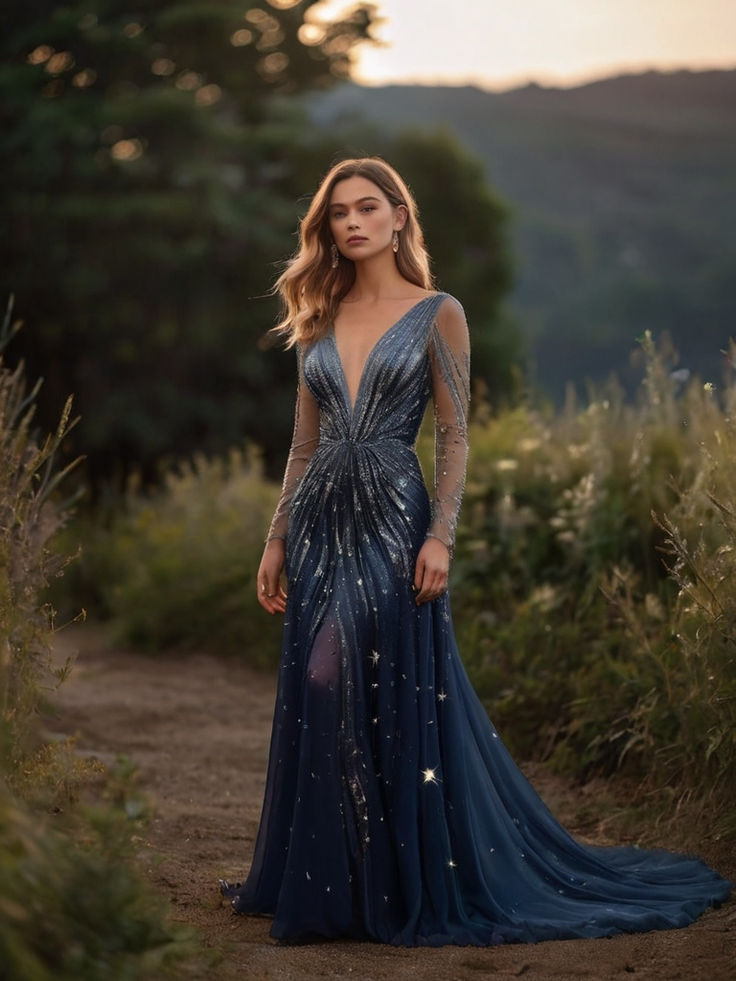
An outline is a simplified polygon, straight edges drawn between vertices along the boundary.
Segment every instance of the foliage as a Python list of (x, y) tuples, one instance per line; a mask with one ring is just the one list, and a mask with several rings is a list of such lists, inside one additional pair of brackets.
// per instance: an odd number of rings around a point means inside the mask
[(227, 460), (200, 457), (166, 474), (161, 489), (142, 495), (131, 486), (124, 509), (113, 515), (107, 528), (91, 525), (79, 567), (78, 591), (96, 583), (105, 609), (117, 622), (121, 637), (151, 651), (177, 646), (242, 656), (259, 665), (273, 664), (278, 653), (280, 622), (268, 618), (257, 603), (255, 579), (265, 532), (278, 496), (278, 488), (264, 481), (260, 461), (256, 454), (232, 451)]
[(314, 19), (315, 0), (267, 1), (256, 7), (245, 0), (143, 0), (44, 0), (11, 5), (0, 42), (0, 138), (5, 166), (0, 202), (0, 286), (16, 291), (19, 309), (35, 324), (34, 343), (23, 344), (30, 373), (47, 377), (38, 408), (45, 422), (69, 391), (74, 391), (83, 420), (74, 438), (88, 456), (88, 472), (96, 486), (142, 466), (151, 476), (161, 456), (236, 444), (246, 430), (264, 447), (289, 428), (289, 410), (260, 411), (267, 396), (294, 387), (290, 361), (258, 351), (258, 341), (274, 320), (274, 302), (265, 296), (275, 273), (272, 262), (292, 250), (296, 200), (311, 188), (318, 175), (300, 166), (300, 152), (318, 141), (293, 103), (292, 92), (326, 85), (348, 73), (355, 44), (369, 35), (373, 12), (363, 4), (321, 26)]
[(570, 405), (554, 418), (524, 408), (492, 420), (477, 419), (471, 437), (472, 454), (465, 511), (455, 573), (455, 615), (461, 648), (473, 681), (506, 738), (520, 754), (552, 759), (558, 766), (581, 775), (623, 769), (659, 787), (670, 785), (685, 793), (712, 794), (724, 803), (736, 774), (736, 653), (733, 533), (736, 510), (736, 448), (733, 415), (736, 385), (728, 386), (719, 403), (711, 387), (692, 383), (686, 389), (666, 371), (666, 361), (645, 335), (646, 377), (638, 405), (626, 405), (615, 387), (580, 411)]
[(203, 966), (190, 933), (167, 922), (163, 902), (154, 896), (134, 868), (128, 821), (108, 807), (89, 811), (80, 819), (57, 826), (60, 818), (42, 817), (15, 799), (0, 785), (0, 959), (5, 977), (35, 981), (125, 979), (198, 976), (188, 971), (194, 963)]
[(3, 351), (21, 324), (11, 325), (12, 303), (8, 307), (0, 332), (0, 725), (9, 742), (4, 748), (13, 762), (23, 755), (25, 739), (37, 709), (45, 695), (44, 686), (62, 679), (67, 668), (53, 669), (49, 654), (53, 623), (53, 609), (39, 602), (39, 595), (52, 578), (62, 574), (69, 559), (50, 549), (50, 538), (66, 520), (66, 507), (59, 504), (53, 495), (76, 461), (61, 467), (57, 465), (58, 451), (76, 422), (71, 419), (71, 399), (67, 402), (55, 432), (39, 442), (32, 428), (38, 384), (28, 392), (22, 363), (12, 370), (3, 360)]
[(686, 486), (677, 488), (677, 501), (667, 514), (652, 515), (664, 538), (662, 549), (669, 577), (676, 588), (666, 611), (650, 596), (636, 605), (630, 580), (622, 574), (612, 576), (606, 592), (626, 627), (627, 638), (642, 669), (635, 703), (621, 722), (622, 756), (632, 753), (656, 767), (658, 780), (666, 784), (710, 791), (725, 798), (732, 795), (736, 764), (736, 525), (736, 385), (726, 392), (723, 415), (708, 392), (701, 410), (712, 417), (712, 437), (700, 442), (700, 458), (694, 479)]

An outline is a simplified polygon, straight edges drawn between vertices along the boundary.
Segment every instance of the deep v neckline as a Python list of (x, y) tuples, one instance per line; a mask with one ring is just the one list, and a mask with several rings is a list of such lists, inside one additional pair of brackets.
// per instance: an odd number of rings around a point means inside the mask
[(383, 341), (414, 311), (428, 300), (436, 298), (440, 294), (436, 292), (420, 299), (408, 309), (378, 337), (370, 349), (363, 363), (359, 379), (354, 402), (351, 398), (343, 362), (336, 339), (334, 325), (330, 328), (330, 335), (339, 366), (346, 404), (352, 419), (358, 405), (367, 371), (374, 354)]

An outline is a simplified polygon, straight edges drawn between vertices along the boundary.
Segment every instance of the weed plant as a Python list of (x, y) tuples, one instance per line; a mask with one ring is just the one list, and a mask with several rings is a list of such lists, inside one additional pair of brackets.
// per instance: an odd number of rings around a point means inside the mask
[(5, 735), (4, 751), (14, 766), (23, 754), (27, 737), (36, 713), (48, 690), (63, 679), (69, 667), (53, 668), (49, 654), (54, 618), (51, 606), (38, 600), (52, 578), (61, 575), (69, 559), (51, 548), (50, 540), (66, 519), (67, 507), (56, 500), (56, 490), (77, 461), (58, 469), (56, 462), (58, 451), (76, 421), (71, 418), (71, 399), (66, 403), (56, 432), (39, 441), (32, 430), (36, 395), (41, 382), (28, 391), (22, 363), (12, 370), (4, 361), (4, 350), (21, 325), (12, 321), (12, 302), (8, 307), (0, 331), (0, 724), (0, 729)]

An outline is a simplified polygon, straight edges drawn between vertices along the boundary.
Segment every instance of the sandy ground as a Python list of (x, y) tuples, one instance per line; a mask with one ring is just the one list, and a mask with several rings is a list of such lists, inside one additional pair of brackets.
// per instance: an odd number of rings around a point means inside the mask
[[(494, 948), (399, 949), (382, 945), (345, 942), (293, 947), (280, 945), (268, 938), (268, 919), (235, 916), (219, 896), (217, 877), (241, 878), (250, 860), (262, 796), (276, 680), (235, 663), (200, 655), (146, 657), (108, 647), (103, 633), (89, 625), (59, 634), (57, 652), (77, 654), (75, 670), (56, 697), (56, 716), (48, 720), (49, 728), (76, 737), (78, 749), (110, 762), (123, 753), (135, 762), (154, 813), (144, 830), (146, 863), (152, 881), (170, 899), (174, 918), (196, 926), (205, 944), (223, 955), (206, 977), (244, 981), (333, 979), (451, 981), (513, 978), (598, 981), (621, 978), (733, 981), (736, 977), (736, 902), (709, 912), (687, 929), (588, 941), (565, 941)], [(612, 843), (608, 824), (592, 817), (606, 786), (578, 787), (534, 767), (526, 771), (548, 804), (572, 831), (592, 841)], [(697, 827), (684, 843), (732, 878), (736, 878), (736, 861), (731, 850), (714, 841), (700, 842)]]

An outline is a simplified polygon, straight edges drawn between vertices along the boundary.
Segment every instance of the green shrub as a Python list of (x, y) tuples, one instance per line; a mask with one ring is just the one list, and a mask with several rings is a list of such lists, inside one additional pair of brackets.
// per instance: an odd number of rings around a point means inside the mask
[(233, 450), (227, 460), (199, 458), (167, 474), (162, 487), (146, 496), (131, 490), (123, 508), (112, 516), (105, 527), (92, 528), (83, 550), (82, 563), (87, 581), (96, 580), (105, 608), (114, 619), (120, 636), (134, 645), (152, 651), (174, 647), (197, 648), (216, 653), (242, 656), (258, 666), (277, 663), (281, 620), (269, 617), (257, 602), (255, 582), (265, 532), (278, 497), (278, 488), (264, 481), (259, 459), (253, 451), (243, 454)]
[[(40, 815), (13, 799), (0, 785), (0, 961), (3, 977), (35, 981), (94, 981), (111, 978), (121, 981), (170, 976), (198, 976), (195, 968), (203, 963), (196, 954), (192, 934), (167, 922), (164, 902), (154, 896), (134, 868), (130, 843), (130, 828), (109, 807), (87, 812), (70, 827), (60, 829), (53, 824), (60, 818)], [(182, 961), (186, 958), (193, 973), (183, 972)]]
[(624, 769), (653, 785), (678, 787), (682, 793), (714, 794), (727, 804), (725, 789), (736, 780), (734, 611), (736, 607), (735, 544), (736, 486), (735, 385), (729, 385), (718, 400), (711, 387), (694, 381), (683, 391), (668, 371), (664, 356), (647, 337), (643, 338), (646, 372), (639, 403), (626, 405), (614, 385), (581, 410), (571, 403), (554, 418), (525, 408), (477, 422), (472, 431), (467, 494), (453, 577), (453, 603), (460, 647), (473, 682), (516, 753), (550, 759), (560, 768), (580, 775)]
[(722, 411), (709, 391), (703, 392), (700, 416), (714, 419), (710, 438), (701, 440), (699, 464), (689, 485), (677, 489), (678, 500), (667, 514), (652, 515), (664, 538), (662, 548), (670, 580), (676, 588), (666, 609), (650, 594), (641, 601), (623, 577), (614, 577), (605, 590), (626, 628), (630, 661), (641, 667), (637, 696), (619, 725), (626, 740), (622, 753), (638, 755), (640, 768), (658, 781), (696, 793), (732, 798), (736, 773), (736, 415), (736, 386), (725, 393)]

